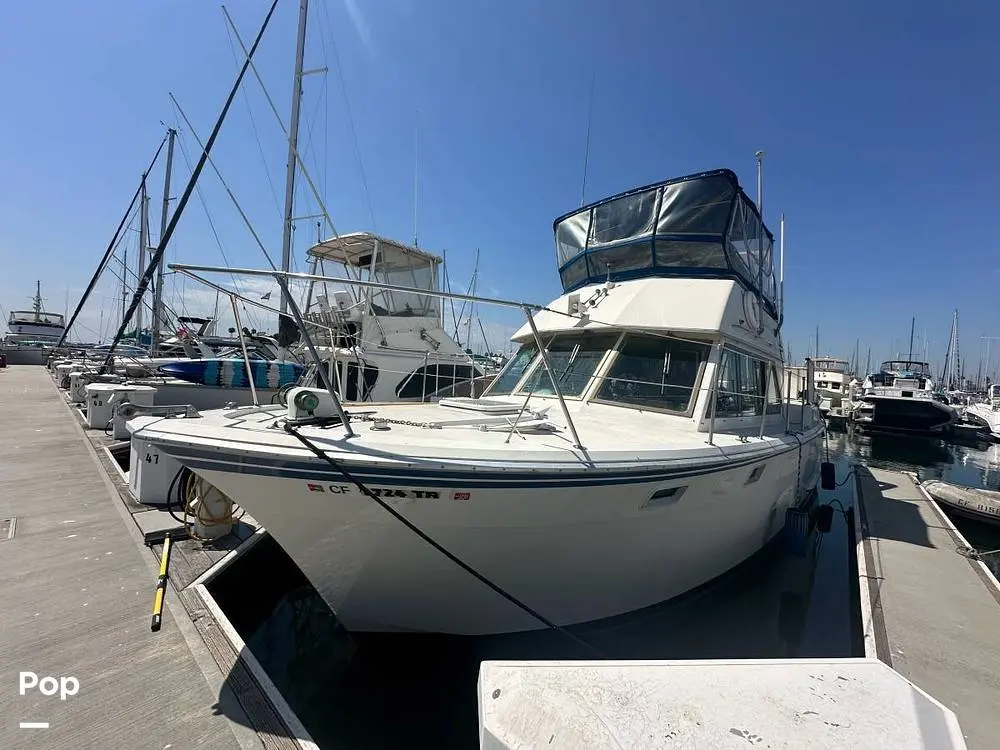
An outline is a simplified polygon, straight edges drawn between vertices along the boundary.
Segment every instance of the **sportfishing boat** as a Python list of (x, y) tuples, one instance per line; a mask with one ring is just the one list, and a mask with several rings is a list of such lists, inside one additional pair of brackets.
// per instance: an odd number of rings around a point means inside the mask
[[(464, 351), (444, 329), (443, 307), (438, 296), (441, 258), (418, 248), (370, 233), (360, 232), (335, 236), (307, 250), (317, 269), (324, 272), (330, 263), (352, 279), (384, 284), (382, 288), (370, 287), (354, 288), (314, 281), (306, 294), (314, 311), (306, 310), (305, 321), (331, 374), (341, 398), (348, 401), (423, 401), (433, 394), (483, 376), (485, 369)], [(307, 353), (300, 347), (300, 357)]]
[[(262, 522), (350, 630), (483, 634), (519, 631), (598, 620), (663, 602), (724, 573), (757, 552), (780, 532), (788, 509), (804, 501), (817, 482), (823, 425), (809, 397), (795, 403), (781, 393), (781, 314), (773, 271), (771, 235), (732, 171), (722, 169), (669, 180), (602, 200), (557, 219), (554, 226), (562, 295), (544, 307), (485, 299), (524, 310), (528, 321), (513, 337), (521, 347), (480, 398), (444, 398), (435, 403), (340, 404), (334, 389), (292, 388), (283, 405), (213, 411), (187, 418), (136, 417), (129, 422), (134, 437), (179, 460), (198, 494), (218, 489)], [(414, 290), (386, 285), (385, 290), (407, 296)]]
[(23, 364), (45, 365), (54, 347), (59, 341), (65, 329), (64, 315), (44, 311), (40, 288), (40, 281), (36, 281), (36, 291), (31, 310), (14, 310), (10, 312), (8, 320), (8, 333), (0, 343), (0, 349), (4, 352), (8, 365)]
[(819, 409), (825, 416), (832, 409), (837, 409), (841, 408), (843, 400), (848, 394), (851, 377), (848, 371), (849, 367), (849, 361), (828, 357), (824, 357), (814, 360), (814, 376), (816, 392), (819, 399)]
[(907, 361), (883, 361), (879, 372), (869, 375), (862, 384), (862, 402), (854, 412), (855, 420), (863, 425), (891, 431), (936, 433), (944, 431), (957, 421), (958, 415), (955, 409), (936, 393), (927, 362)]
[(986, 402), (971, 403), (967, 406), (964, 415), (966, 420), (985, 429), (993, 439), (1000, 440), (1000, 386), (991, 383), (988, 390)]

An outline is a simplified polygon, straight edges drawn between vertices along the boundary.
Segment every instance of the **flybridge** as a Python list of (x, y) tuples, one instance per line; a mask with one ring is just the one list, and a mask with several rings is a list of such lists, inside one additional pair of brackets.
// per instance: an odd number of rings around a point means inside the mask
[(778, 319), (777, 287), (773, 266), (773, 236), (764, 224), (756, 206), (742, 190), (734, 171), (721, 169), (668, 180), (601, 200), (557, 219), (554, 224), (559, 272), (565, 293), (587, 284), (657, 276), (696, 276), (737, 279), (745, 288), (759, 294), (764, 308), (773, 318)]

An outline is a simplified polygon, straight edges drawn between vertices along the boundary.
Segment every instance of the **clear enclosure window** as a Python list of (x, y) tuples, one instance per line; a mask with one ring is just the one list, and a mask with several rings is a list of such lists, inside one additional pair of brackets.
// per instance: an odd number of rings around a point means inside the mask
[(506, 395), (511, 393), (537, 354), (537, 347), (532, 343), (522, 346), (490, 386), (488, 395)]
[[(601, 334), (565, 335), (557, 336), (547, 347), (549, 362), (563, 396), (576, 397), (582, 394), (606, 352), (613, 347), (618, 337), (616, 333)], [(532, 393), (538, 395), (555, 395), (555, 390), (543, 362), (539, 359), (532, 373), (519, 390), (524, 393)]]
[(702, 363), (707, 359), (708, 345), (682, 341), (661, 337), (638, 335), (628, 335), (625, 340), (611, 369), (604, 381), (597, 396), (598, 399), (683, 413), (689, 409)]

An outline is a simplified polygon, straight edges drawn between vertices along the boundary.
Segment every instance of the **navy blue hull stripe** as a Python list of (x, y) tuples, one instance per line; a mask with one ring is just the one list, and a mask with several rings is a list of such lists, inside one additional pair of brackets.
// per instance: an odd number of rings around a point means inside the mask
[[(780, 452), (676, 468), (638, 469), (633, 470), (605, 469), (563, 471), (540, 468), (534, 471), (460, 470), (444, 468), (438, 469), (370, 467), (349, 463), (344, 466), (357, 479), (377, 485), (416, 487), (507, 488), (525, 488), (617, 485), (669, 481), (734, 469), (772, 459), (797, 450), (796, 446)], [(261, 456), (227, 456), (220, 452), (202, 451), (185, 446), (161, 445), (161, 449), (193, 470), (218, 471), (259, 476), (269, 476), (339, 484), (345, 481), (342, 474), (333, 467), (318, 460), (308, 462)]]

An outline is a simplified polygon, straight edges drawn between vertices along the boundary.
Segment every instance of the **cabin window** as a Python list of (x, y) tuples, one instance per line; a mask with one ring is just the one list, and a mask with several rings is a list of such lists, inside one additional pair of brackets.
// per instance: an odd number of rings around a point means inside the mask
[(521, 346), (517, 353), (511, 358), (507, 365), (492, 383), (488, 391), (488, 395), (504, 395), (511, 394), (518, 383), (537, 354), (537, 348), (533, 342)]
[[(715, 412), (715, 417), (724, 418), (762, 416), (766, 395), (770, 405), (771, 385), (766, 376), (768, 363), (735, 350), (727, 349), (723, 353), (721, 368), (717, 382), (717, 390)], [(780, 404), (780, 396), (775, 382), (775, 393), (776, 403)], [(776, 381), (772, 370), (771, 381)]]
[(457, 383), (472, 379), (476, 374), (472, 366), (461, 364), (456, 365), (448, 364), (441, 364), (421, 367), (409, 375), (396, 389), (397, 395), (400, 399), (419, 398), (431, 395), (437, 391), (447, 388), (451, 388)]
[[(619, 336), (617, 333), (598, 333), (600, 334), (568, 335), (557, 336), (547, 345), (549, 363), (558, 383), (561, 394), (567, 397), (578, 397), (582, 394), (606, 352), (614, 346)], [(520, 388), (520, 392), (538, 395), (555, 395), (555, 389), (543, 362), (538, 358), (533, 371)]]
[(683, 413), (689, 410), (700, 372), (709, 350), (709, 345), (662, 337), (630, 334), (626, 337), (608, 374), (603, 380), (597, 396), (599, 400)]

